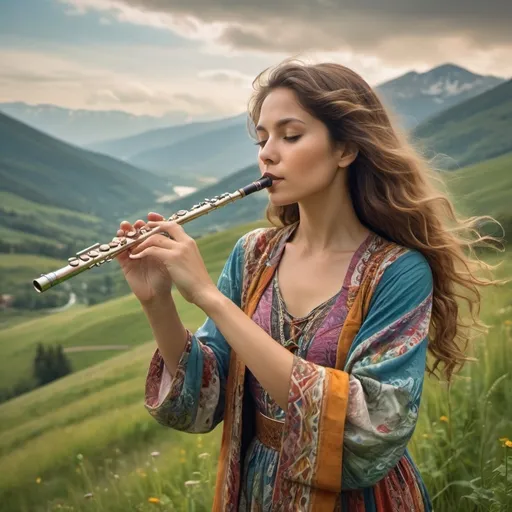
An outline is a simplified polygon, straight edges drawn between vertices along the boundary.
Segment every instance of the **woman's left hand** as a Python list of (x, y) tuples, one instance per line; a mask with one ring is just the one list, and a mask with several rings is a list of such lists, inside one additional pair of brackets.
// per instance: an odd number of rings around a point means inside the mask
[(195, 240), (188, 235), (180, 225), (172, 221), (148, 221), (147, 227), (152, 228), (159, 227), (161, 231), (166, 232), (171, 238), (157, 234), (149, 237), (133, 248), (129, 258), (143, 258), (150, 255), (158, 259), (167, 269), (175, 286), (187, 302), (195, 304), (201, 307), (203, 300), (208, 293), (218, 289), (210, 277)]

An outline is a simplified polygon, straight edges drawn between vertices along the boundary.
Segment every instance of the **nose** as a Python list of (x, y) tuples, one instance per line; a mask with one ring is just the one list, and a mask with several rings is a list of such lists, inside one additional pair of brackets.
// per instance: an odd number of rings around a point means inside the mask
[(275, 145), (268, 139), (264, 146), (260, 150), (258, 155), (260, 159), (264, 165), (273, 165), (277, 164), (279, 160), (279, 156)]

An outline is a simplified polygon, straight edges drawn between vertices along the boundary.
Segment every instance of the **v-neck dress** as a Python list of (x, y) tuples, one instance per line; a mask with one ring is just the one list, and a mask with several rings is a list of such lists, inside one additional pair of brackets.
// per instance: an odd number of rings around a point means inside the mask
[[(277, 263), (277, 269), (270, 283), (264, 293), (252, 318), (255, 322), (280, 343), (279, 308), (282, 308), (284, 315), (284, 337), (288, 342), (285, 346), (299, 357), (323, 366), (335, 367), (337, 344), (341, 330), (348, 312), (346, 303), (349, 286), (355, 269), (362, 256), (367, 250), (375, 233), (368, 235), (353, 254), (340, 290), (332, 297), (317, 306), (304, 317), (295, 317), (288, 312), (280, 292), (278, 278), (278, 267), (287, 243), (295, 232), (293, 228), (279, 243), (270, 258), (272, 264)], [(243, 470), (243, 483), (240, 510), (271, 510), (272, 490), (276, 474), (279, 452), (263, 445), (256, 436), (248, 447)], [(250, 391), (258, 409), (267, 416), (284, 422), (285, 413), (262, 387), (251, 372), (247, 369), (247, 375)], [(309, 323), (307, 332), (303, 334), (300, 330)]]
[[(356, 512), (431, 512), (432, 506), (422, 479), (406, 447), (416, 425), (424, 376), (433, 290), (432, 274), (426, 258), (417, 251), (399, 248), (382, 265), (367, 316), (351, 346), (343, 370), (349, 374), (349, 394), (343, 438), (343, 477), (336, 510)], [(226, 383), (230, 357), (229, 346), (210, 318), (194, 333), (188, 331), (188, 341), (173, 378), (167, 370), (158, 349), (154, 353), (147, 376), (145, 406), (153, 417), (163, 425), (186, 432), (208, 432), (223, 420)], [(252, 320), (280, 344), (279, 307), (283, 307), (286, 348), (295, 354), (297, 363), (335, 368), (338, 339), (348, 314), (348, 305), (357, 292), (366, 267), (386, 241), (375, 233), (370, 233), (353, 255), (339, 291), (304, 317), (296, 319), (286, 311), (275, 270), (252, 315)], [(271, 511), (273, 490), (279, 461), (279, 452), (262, 444), (257, 437), (253, 437), (244, 455), (240, 471), (239, 511)], [(240, 306), (243, 264), (248, 258), (244, 251), (253, 251), (243, 236), (235, 246), (219, 278), (218, 289)], [(266, 392), (247, 367), (245, 384), (258, 410), (269, 417), (284, 421), (285, 413)], [(266, 265), (277, 269), (287, 243), (296, 226), (286, 227), (285, 233), (269, 254)], [(301, 335), (301, 329), (308, 323), (307, 332)]]

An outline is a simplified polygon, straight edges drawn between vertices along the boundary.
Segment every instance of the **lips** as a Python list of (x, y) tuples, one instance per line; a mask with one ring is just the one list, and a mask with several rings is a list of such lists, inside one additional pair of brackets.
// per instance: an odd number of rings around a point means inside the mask
[(280, 180), (284, 179), (279, 177), (278, 177), (268, 172), (266, 172), (262, 175), (265, 177), (266, 176), (270, 177), (273, 181)]

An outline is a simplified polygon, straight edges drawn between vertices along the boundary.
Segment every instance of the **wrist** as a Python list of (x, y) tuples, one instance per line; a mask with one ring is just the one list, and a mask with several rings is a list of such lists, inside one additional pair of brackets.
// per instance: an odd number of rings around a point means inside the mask
[(216, 286), (211, 286), (206, 288), (199, 294), (195, 297), (193, 303), (207, 314), (220, 303), (225, 296), (222, 294)]
[(145, 311), (150, 311), (160, 309), (163, 307), (167, 308), (171, 304), (174, 302), (173, 296), (170, 292), (168, 295), (162, 296), (157, 296), (147, 300), (143, 301), (141, 300), (139, 301), (142, 307)]

